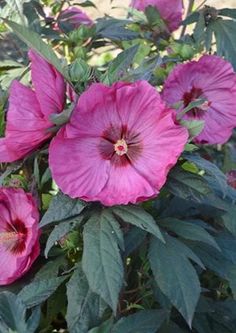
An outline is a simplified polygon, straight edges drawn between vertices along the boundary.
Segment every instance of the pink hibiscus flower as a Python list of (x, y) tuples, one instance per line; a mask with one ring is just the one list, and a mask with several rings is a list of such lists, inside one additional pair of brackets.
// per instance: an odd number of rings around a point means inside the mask
[(70, 30), (78, 29), (81, 25), (83, 25), (92, 26), (94, 23), (90, 17), (84, 12), (80, 9), (76, 7), (70, 7), (63, 11), (62, 11), (58, 17), (58, 24), (62, 29), (63, 30), (64, 25)]
[(169, 106), (182, 100), (185, 108), (191, 102), (197, 99), (206, 99), (206, 101), (201, 107), (195, 108), (190, 111), (185, 115), (184, 119), (191, 120), (205, 120), (205, 125), (203, 130), (195, 139), (195, 143), (221, 144), (225, 143), (230, 137), (233, 129), (236, 125), (236, 76), (230, 63), (217, 56), (211, 55), (204, 55), (197, 61), (193, 61), (183, 64), (177, 65), (166, 80), (163, 91), (163, 97)]
[(0, 224), (0, 285), (10, 284), (19, 278), (29, 270), (33, 263), (39, 255), (40, 252), (39, 239), (40, 232), (38, 227), (39, 215), (34, 199), (30, 193), (25, 193), (22, 189), (6, 188), (0, 188), (0, 207), (1, 211)]
[(159, 193), (160, 188), (164, 185), (169, 170), (176, 162), (183, 149), (187, 139), (187, 130), (181, 127), (175, 123), (175, 112), (166, 108), (155, 88), (145, 81), (139, 81), (135, 83), (118, 82), (109, 87), (100, 83), (91, 85), (89, 89), (81, 95), (79, 102), (68, 124), (62, 129), (58, 133), (51, 143), (49, 154), (49, 162), (54, 179), (63, 192), (74, 198), (80, 198), (87, 201), (99, 201), (108, 206), (112, 205), (134, 203), (153, 197)]
[(177, 29), (178, 29), (182, 21), (183, 7), (183, 0), (169, 0), (167, 4), (167, 0), (132, 0), (130, 6), (138, 10), (143, 11), (149, 6), (151, 6), (156, 7), (160, 14), (162, 18), (166, 23), (170, 31), (171, 32), (172, 32)]
[(230, 171), (226, 173), (227, 181), (228, 185), (229, 185), (235, 189), (236, 189), (236, 170), (230, 170)]
[(7, 114), (7, 119), (5, 137), (0, 139), (0, 162), (12, 162), (22, 158), (32, 151), (39, 147), (45, 141), (53, 135), (47, 130), (53, 126), (49, 118), (51, 114), (63, 111), (65, 100), (65, 83), (62, 76), (53, 66), (48, 63), (36, 53), (30, 50), (29, 55), (31, 62), (31, 71), (34, 90), (27, 87), (15, 80), (12, 84), (10, 89), (9, 104), (9, 108)]

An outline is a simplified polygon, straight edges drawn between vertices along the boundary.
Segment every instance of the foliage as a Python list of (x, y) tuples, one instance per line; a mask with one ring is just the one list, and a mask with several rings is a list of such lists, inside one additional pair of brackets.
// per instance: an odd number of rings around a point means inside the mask
[[(41, 256), (27, 275), (14, 284), (0, 288), (0, 332), (32, 333), (36, 332), (111, 333), (235, 333), (236, 326), (236, 190), (227, 183), (226, 172), (236, 168), (235, 134), (226, 145), (195, 145), (189, 142), (201, 131), (204, 124), (200, 121), (191, 122), (181, 119), (182, 124), (189, 129), (190, 140), (177, 164), (169, 173), (167, 182), (158, 196), (146, 202), (133, 205), (108, 207), (71, 198), (59, 191), (51, 176), (48, 166), (48, 142), (20, 162), (9, 165), (1, 164), (1, 184), (10, 185), (17, 181), (20, 187), (33, 192), (38, 200), (41, 217)], [(0, 55), (0, 134), (4, 136), (9, 87), (13, 78), (25, 83), (30, 83), (27, 55), (28, 47), (33, 48), (62, 74), (67, 82), (79, 95), (93, 82), (102, 82), (109, 85), (119, 80), (132, 82), (143, 78), (160, 89), (174, 65), (196, 57), (203, 53), (215, 53), (228, 59), (236, 70), (236, 9), (225, 8), (220, 10), (207, 6), (196, 9), (191, 8), (180, 29), (183, 33), (172, 35), (163, 33), (164, 23), (155, 9), (151, 7), (144, 13), (130, 9), (127, 20), (108, 17), (99, 18), (92, 27), (84, 26), (65, 33), (56, 28), (58, 14), (63, 10), (64, 1), (14, 0), (0, 3), (0, 33), (2, 45)], [(65, 111), (52, 119), (58, 127), (68, 121), (75, 105), (68, 99)], [(76, 1), (84, 9), (98, 6), (95, 1)], [(183, 115), (193, 108), (203, 104), (204, 100), (198, 100), (182, 111)], [(14, 45), (9, 54), (6, 49), (12, 41)], [(45, 14), (48, 9), (52, 14)]]

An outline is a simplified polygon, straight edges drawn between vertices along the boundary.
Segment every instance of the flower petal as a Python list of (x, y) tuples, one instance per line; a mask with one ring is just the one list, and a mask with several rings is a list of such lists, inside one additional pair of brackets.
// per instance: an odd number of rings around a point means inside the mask
[(93, 138), (87, 138), (71, 139), (66, 137), (64, 129), (59, 131), (58, 135), (51, 142), (49, 150), (49, 163), (53, 177), (63, 192), (74, 198), (79, 197), (85, 200), (92, 200), (92, 197), (97, 195), (102, 189), (106, 183), (108, 178), (108, 174), (110, 166), (110, 162), (101, 158), (98, 146), (98, 140)]
[(65, 101), (65, 96), (66, 86), (62, 75), (50, 64), (40, 56), (34, 51), (30, 49), (29, 53), (29, 57), (31, 61), (31, 72), (33, 85), (35, 89), (36, 95), (39, 102), (42, 113), (48, 118), (49, 115), (53, 113), (58, 113), (62, 111), (64, 107)]

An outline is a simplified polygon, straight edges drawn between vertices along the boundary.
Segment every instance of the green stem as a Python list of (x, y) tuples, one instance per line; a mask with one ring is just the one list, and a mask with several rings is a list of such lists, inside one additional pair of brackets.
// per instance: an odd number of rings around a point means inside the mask
[[(195, 1), (196, 0), (189, 0), (189, 3), (186, 16), (187, 17), (192, 13)], [(183, 37), (186, 31), (187, 26), (185, 25), (182, 30), (180, 37), (180, 38)]]

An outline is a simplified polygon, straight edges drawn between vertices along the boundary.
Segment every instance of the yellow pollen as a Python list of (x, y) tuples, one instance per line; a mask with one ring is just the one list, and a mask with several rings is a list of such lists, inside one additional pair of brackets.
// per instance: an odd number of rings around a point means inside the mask
[(128, 146), (125, 140), (123, 139), (119, 139), (121, 140), (117, 140), (117, 141), (114, 145), (114, 149), (117, 155), (122, 156), (127, 153), (128, 149)]
[(4, 232), (0, 233), (0, 244), (3, 244), (16, 243), (19, 238), (19, 235), (15, 232)]

